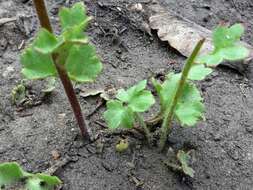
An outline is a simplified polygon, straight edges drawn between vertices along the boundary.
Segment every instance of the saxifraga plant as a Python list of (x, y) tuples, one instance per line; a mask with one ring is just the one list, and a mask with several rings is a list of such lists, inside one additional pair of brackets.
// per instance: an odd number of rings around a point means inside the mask
[(215, 29), (213, 33), (212, 39), (214, 47), (213, 51), (206, 55), (198, 56), (199, 53), (204, 42), (204, 39), (199, 41), (191, 55), (187, 60), (181, 73), (174, 73), (172, 72), (167, 75), (165, 80), (162, 84), (153, 78), (152, 81), (153, 85), (156, 90), (160, 100), (160, 112), (153, 118), (145, 121), (139, 113), (146, 111), (156, 102), (150, 91), (145, 90), (146, 84), (145, 80), (140, 82), (126, 91), (121, 89), (116, 96), (117, 100), (111, 100), (107, 102), (107, 110), (104, 114), (105, 119), (109, 127), (113, 129), (118, 127), (129, 128), (133, 128), (135, 120), (139, 122), (149, 142), (151, 136), (149, 126), (162, 121), (162, 125), (160, 131), (160, 140), (158, 144), (160, 150), (163, 150), (168, 136), (171, 130), (173, 121), (176, 120), (181, 126), (186, 127), (194, 126), (200, 120), (204, 118), (204, 114), (205, 108), (203, 103), (203, 99), (200, 92), (193, 81), (199, 81), (204, 79), (213, 72), (212, 67), (217, 65), (223, 61), (226, 60), (232, 61), (244, 59), (249, 55), (249, 50), (242, 45), (239, 40), (244, 31), (242, 24), (236, 24), (230, 27), (220, 26)]
[(71, 105), (76, 119), (81, 132), (81, 135), (89, 139), (89, 135), (87, 127), (87, 123), (83, 116), (80, 105), (74, 91), (71, 80), (79, 82), (92, 82), (102, 70), (102, 65), (96, 54), (95, 48), (89, 43), (88, 38), (84, 33), (91, 18), (86, 15), (85, 7), (83, 3), (77, 3), (71, 8), (62, 8), (59, 12), (59, 16), (62, 29), (62, 33), (57, 36), (53, 34), (53, 30), (51, 26), (44, 0), (33, 0), (39, 20), (42, 28), (39, 31), (35, 39), (29, 47), (25, 49), (21, 56), (21, 62), (23, 66), (22, 73), (27, 79), (42, 79), (48, 77), (56, 77), (58, 75), (64, 87), (66, 94)]

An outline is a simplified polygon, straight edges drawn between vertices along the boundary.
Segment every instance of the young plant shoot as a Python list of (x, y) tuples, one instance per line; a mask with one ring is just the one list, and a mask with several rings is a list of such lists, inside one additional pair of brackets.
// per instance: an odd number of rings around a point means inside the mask
[(203, 103), (203, 99), (200, 92), (193, 81), (199, 81), (204, 79), (213, 71), (210, 67), (215, 66), (225, 60), (234, 61), (244, 59), (249, 55), (249, 51), (239, 41), (244, 29), (241, 24), (236, 24), (230, 27), (220, 26), (215, 29), (212, 36), (214, 49), (209, 55), (198, 56), (205, 39), (199, 41), (191, 55), (187, 60), (185, 65), (181, 73), (170, 73), (166, 76), (166, 80), (162, 84), (153, 78), (152, 82), (158, 94), (160, 101), (160, 110), (156, 117), (145, 122), (139, 112), (147, 111), (155, 102), (155, 101), (152, 95), (149, 91), (145, 90), (146, 82), (142, 81), (138, 85), (131, 87), (128, 91), (119, 90), (117, 97), (118, 100), (110, 100), (107, 104), (107, 110), (104, 115), (109, 127), (114, 128), (120, 127), (133, 128), (135, 119), (138, 119), (140, 126), (142, 126), (148, 139), (150, 139), (150, 134), (146, 125), (152, 123), (157, 123), (158, 120), (162, 120), (162, 126), (160, 130), (160, 141), (158, 145), (160, 150), (163, 150), (169, 133), (172, 127), (172, 123), (175, 119), (181, 126), (186, 127), (194, 126), (200, 120), (204, 118), (204, 114), (205, 108)]
[(23, 170), (20, 166), (20, 165), (15, 162), (6, 162), (8, 163), (4, 163), (0, 164), (0, 190), (7, 189), (12, 185), (17, 185), (22, 186), (22, 188), (29, 190), (53, 190), (56, 186), (61, 184), (62, 183), (60, 179), (55, 176), (51, 176), (46, 174), (40, 173), (35, 174), (29, 173)]
[(62, 29), (62, 33), (58, 36), (54, 35), (49, 20), (44, 0), (34, 0), (35, 7), (42, 27), (39, 31), (33, 42), (24, 51), (21, 56), (21, 62), (23, 66), (22, 73), (27, 79), (43, 79), (49, 77), (55, 77), (59, 76), (63, 85), (68, 98), (71, 105), (83, 137), (89, 137), (85, 120), (83, 117), (80, 106), (74, 91), (72, 84), (70, 80), (78, 82), (90, 82), (96, 79), (97, 75), (102, 71), (102, 65), (96, 53), (95, 49), (88, 41), (88, 37), (84, 33), (85, 30), (91, 18), (86, 15), (85, 7), (83, 3), (76, 3), (70, 8), (62, 8), (59, 12), (59, 16)]
[(136, 119), (139, 123), (142, 128), (143, 127), (146, 136), (149, 142), (150, 142), (150, 134), (148, 129), (140, 113), (143, 112), (147, 111), (155, 102), (155, 100), (153, 96), (150, 91), (146, 90), (145, 90), (147, 82), (146, 80), (143, 80), (136, 85), (127, 90), (121, 89), (118, 92), (116, 96), (117, 100), (111, 100), (107, 102), (107, 110), (104, 114), (105, 120), (107, 121), (109, 128), (110, 128), (114, 129), (119, 127), (128, 128), (132, 128)]

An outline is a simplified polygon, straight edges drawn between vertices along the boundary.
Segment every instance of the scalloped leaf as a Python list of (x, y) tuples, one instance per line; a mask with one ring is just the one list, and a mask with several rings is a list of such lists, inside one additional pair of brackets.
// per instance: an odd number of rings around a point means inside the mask
[(9, 185), (18, 181), (23, 177), (24, 177), (24, 173), (20, 166), (15, 162), (7, 162), (9, 163), (4, 163), (0, 164), (0, 188), (3, 185)]
[(147, 80), (142, 80), (144, 81), (140, 81), (137, 85), (135, 85), (127, 90), (121, 89), (119, 90), (117, 96), (116, 94), (116, 98), (117, 98), (128, 105), (134, 112), (144, 112), (148, 110), (155, 102), (155, 100), (151, 92), (147, 90), (143, 90), (146, 88)]
[(60, 179), (55, 176), (51, 176), (46, 174), (41, 173), (33, 174), (23, 171), (19, 164), (15, 162), (6, 162), (8, 163), (4, 163), (0, 164), (0, 187), (3, 185), (11, 185), (19, 181), (25, 177), (26, 177), (25, 184), (26, 189), (29, 190), (53, 190), (55, 186), (56, 186), (62, 183)]
[(183, 94), (179, 101), (178, 102), (175, 110), (175, 114), (178, 120), (182, 126), (192, 126), (196, 124), (199, 120), (203, 119), (204, 107), (202, 100), (203, 100), (199, 91), (194, 84), (187, 82), (183, 90)]
[(86, 15), (86, 10), (83, 2), (78, 2), (80, 3), (76, 3), (70, 8), (61, 8), (61, 11), (60, 9), (59, 14), (61, 25), (64, 31), (68, 28), (73, 28), (71, 27), (77, 26), (85, 22), (86, 24), (83, 29), (86, 27), (90, 19), (91, 18)]
[(33, 48), (34, 48), (38, 51), (43, 54), (48, 54), (52, 53), (60, 46), (62, 42), (60, 41), (58, 42), (57, 38), (53, 34), (46, 30), (47, 29), (42, 28), (38, 33), (36, 38), (33, 43)]
[(71, 49), (67, 58), (65, 66), (69, 76), (72, 80), (80, 82), (90, 82), (94, 80), (101, 71), (102, 69), (102, 64), (96, 54), (96, 51), (94, 47), (90, 45), (74, 45)]
[(154, 80), (153, 79), (153, 83), (155, 87), (155, 89), (156, 89), (160, 99), (161, 112), (163, 113), (166, 109), (170, 106), (172, 99), (174, 96), (176, 92), (181, 75), (182, 74), (177, 74), (171, 73), (166, 76), (166, 80), (161, 84), (158, 82)]
[(110, 100), (112, 101), (108, 101), (106, 105), (107, 105), (107, 110), (108, 111), (104, 112), (104, 117), (109, 127), (110, 128), (115, 129), (119, 127), (127, 128), (131, 128), (133, 127), (134, 119), (134, 114), (130, 107), (123, 106), (123, 103), (117, 100)]
[(45, 78), (51, 76), (56, 76), (56, 74), (57, 72), (52, 59), (50, 55), (40, 53), (31, 48), (27, 48), (23, 53), (21, 56), (21, 63), (23, 66), (22, 73), (26, 78), (31, 79), (40, 79)]
[(188, 75), (188, 79), (193, 80), (202, 80), (206, 78), (206, 76), (207, 76), (212, 73), (213, 70), (210, 68), (205, 67), (203, 64), (196, 64), (198, 65), (194, 65), (193, 68), (192, 66)]
[[(196, 122), (203, 118), (204, 106), (202, 102), (202, 98), (199, 91), (198, 90), (195, 85), (188, 82), (187, 81), (184, 87), (182, 97), (180, 97), (177, 103), (175, 111), (174, 110), (175, 115), (182, 126), (192, 126), (196, 124)], [(163, 84), (156, 83), (152, 83), (155, 84), (160, 99), (161, 107), (161, 112), (164, 113), (164, 112), (170, 105), (175, 95), (177, 89), (181, 75), (182, 74), (178, 74), (170, 73), (167, 77)], [(199, 78), (204, 76), (194, 74), (192, 77)]]
[(241, 36), (244, 32), (244, 27), (240, 24), (236, 24), (230, 27), (221, 26), (216, 28), (213, 33), (213, 37), (214, 51), (207, 55), (205, 55), (198, 57), (197, 62), (200, 63), (204, 63), (208, 65), (206, 66), (215, 66), (219, 64), (224, 60), (234, 61), (241, 60), (245, 58), (250, 54), (249, 50), (242, 45), (239, 40)]

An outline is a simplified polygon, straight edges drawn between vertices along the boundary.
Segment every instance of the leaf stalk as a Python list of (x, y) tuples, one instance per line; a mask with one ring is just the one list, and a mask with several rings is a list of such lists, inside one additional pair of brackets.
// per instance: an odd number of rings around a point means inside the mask
[(150, 146), (151, 144), (151, 135), (149, 130), (142, 116), (138, 113), (135, 114), (140, 126), (142, 127), (145, 135)]
[(163, 150), (169, 133), (170, 133), (172, 126), (171, 127), (175, 109), (178, 101), (182, 95), (184, 86), (187, 80), (187, 78), (191, 68), (195, 62), (195, 60), (205, 40), (206, 39), (203, 39), (198, 42), (189, 58), (188, 58), (186, 63), (183, 69), (181, 77), (175, 94), (170, 105), (166, 111), (165, 112), (161, 130), (161, 132), (159, 144), (158, 146), (160, 151), (162, 151)]

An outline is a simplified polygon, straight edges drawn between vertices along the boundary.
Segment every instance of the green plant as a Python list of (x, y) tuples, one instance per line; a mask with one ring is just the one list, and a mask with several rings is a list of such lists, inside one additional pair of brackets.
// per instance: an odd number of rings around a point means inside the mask
[(150, 134), (148, 129), (144, 121), (142, 116), (139, 113), (147, 111), (155, 102), (155, 100), (153, 96), (150, 91), (146, 90), (145, 90), (147, 82), (146, 80), (143, 80), (136, 85), (132, 87), (126, 91), (123, 89), (119, 90), (117, 95), (116, 96), (117, 100), (111, 100), (107, 102), (107, 109), (108, 109), (104, 114), (104, 116), (109, 126), (109, 127), (114, 129), (117, 128), (121, 126), (125, 128), (132, 128), (136, 119), (139, 123), (143, 128), (145, 132), (147, 138), (150, 142)]
[[(194, 126), (198, 121), (204, 118), (204, 113), (205, 109), (201, 95), (201, 94), (193, 81), (197, 81), (205, 79), (214, 70), (209, 67), (217, 65), (224, 60), (237, 60), (242, 59), (248, 56), (249, 52), (239, 41), (240, 38), (244, 31), (243, 26), (239, 24), (235, 24), (229, 28), (224, 26), (220, 26), (215, 29), (213, 33), (213, 38), (214, 50), (207, 55), (197, 56), (204, 42), (204, 39), (199, 41), (191, 55), (187, 60), (181, 73), (174, 73), (172, 72), (167, 75), (165, 80), (162, 84), (153, 78), (152, 82), (158, 94), (160, 101), (160, 110), (157, 116), (145, 122), (138, 112), (143, 112), (148, 110), (154, 103), (154, 99), (149, 91), (145, 90), (146, 96), (139, 96), (146, 85), (142, 82), (126, 91), (119, 90), (117, 97), (118, 100), (110, 100), (107, 104), (107, 110), (104, 115), (109, 127), (114, 128), (121, 127), (130, 128), (134, 128), (134, 114), (139, 120), (140, 126), (142, 126), (149, 141), (150, 141), (150, 132), (147, 126), (155, 124), (162, 120), (162, 126), (160, 130), (160, 136), (159, 149), (162, 150), (164, 146), (169, 133), (172, 127), (172, 122), (175, 120), (184, 127)], [(136, 104), (143, 106), (143, 109), (136, 109)]]
[[(86, 28), (91, 18), (86, 15), (86, 11), (83, 3), (75, 3), (72, 8), (62, 8), (59, 12), (59, 16), (62, 29), (62, 33), (58, 36), (54, 35), (48, 16), (44, 0), (34, 0), (35, 7), (42, 27), (38, 33), (35, 39), (29, 47), (25, 49), (21, 56), (21, 62), (23, 66), (22, 72), (25, 77), (29, 79), (42, 79), (48, 77), (56, 77), (58, 74), (60, 78), (74, 113), (83, 137), (85, 136), (89, 137), (85, 120), (83, 117), (80, 106), (71, 83), (70, 79), (79, 82), (92, 82), (102, 70), (102, 65), (96, 54), (95, 48), (88, 42), (88, 37), (83, 32)], [(52, 90), (53, 87), (51, 83), (48, 90)]]
[(206, 64), (208, 66), (215, 66), (222, 62), (224, 60), (234, 61), (243, 59), (248, 56), (249, 52), (249, 50), (242, 45), (239, 41), (241, 37), (244, 32), (244, 27), (240, 24), (234, 24), (233, 26), (229, 27), (224, 26), (220, 26), (215, 29), (213, 33), (212, 40), (213, 38), (214, 50), (209, 54), (204, 56), (198, 57), (197, 62)]
[(6, 162), (8, 163), (4, 163), (0, 164), (0, 189), (4, 189), (5, 187), (19, 183), (21, 183), (17, 185), (24, 186), (25, 189), (30, 190), (53, 190), (55, 186), (59, 185), (62, 183), (60, 179), (55, 176), (51, 176), (46, 174), (40, 173), (33, 174), (25, 171), (20, 167), (20, 165), (15, 162)]

